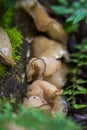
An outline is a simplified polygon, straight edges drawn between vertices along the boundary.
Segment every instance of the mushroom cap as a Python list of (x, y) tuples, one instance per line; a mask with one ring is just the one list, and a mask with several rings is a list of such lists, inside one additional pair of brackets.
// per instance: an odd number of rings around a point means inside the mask
[(38, 85), (34, 85), (32, 88), (32, 85), (29, 85), (27, 89), (27, 91), (26, 95), (28, 98), (32, 96), (39, 96), (40, 98), (44, 98), (44, 95), (42, 87), (41, 89)]
[(45, 70), (46, 66), (46, 65), (43, 59), (41, 58), (33, 58), (30, 60), (29, 61), (26, 67), (26, 71), (27, 81), (29, 82), (33, 80), (35, 79), (33, 78), (38, 79), (43, 79), (43, 74)]
[(0, 27), (0, 54), (5, 60), (8, 64), (15, 65), (16, 64), (12, 57), (12, 48), (9, 38), (7, 34), (4, 30), (4, 29)]
[(45, 99), (38, 97), (40, 96), (32, 96), (28, 98), (25, 98), (23, 102), (23, 103), (27, 108), (36, 107), (34, 108), (39, 108), (43, 106), (48, 105), (46, 101), (47, 100), (43, 100)]
[(58, 87), (56, 88), (62, 88), (65, 84), (67, 80), (68, 68), (65, 64), (61, 64), (60, 70), (59, 68), (58, 71), (53, 74), (52, 76), (46, 77), (45, 76), (45, 80), (55, 85), (56, 86)]
[(61, 61), (59, 60), (57, 60), (53, 57), (48, 57), (42, 56), (44, 57), (37, 58), (33, 58), (30, 60), (29, 61), (27, 65), (26, 70), (27, 81), (29, 82), (33, 80), (40, 79), (44, 79), (44, 77), (52, 76), (57, 70), (58, 72), (58, 68), (59, 70), (61, 66)]
[(59, 89), (55, 86), (54, 85), (43, 80), (37, 80), (35, 81), (30, 85), (33, 90), (33, 87), (35, 87), (39, 86), (43, 91), (45, 100), (48, 101), (49, 101), (54, 97), (57, 95), (61, 95), (62, 91), (62, 90)]
[(39, 36), (35, 37), (32, 41), (32, 46), (33, 56), (38, 57), (46, 56), (47, 57), (55, 57), (55, 59), (59, 59), (63, 57), (67, 60), (69, 60), (69, 55), (65, 46), (60, 44), (60, 43), (57, 42), (49, 39), (43, 36)]

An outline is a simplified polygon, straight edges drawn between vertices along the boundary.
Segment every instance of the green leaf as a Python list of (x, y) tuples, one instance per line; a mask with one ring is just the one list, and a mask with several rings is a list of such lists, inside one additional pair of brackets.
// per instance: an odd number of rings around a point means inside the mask
[(79, 109), (86, 108), (87, 106), (87, 104), (73, 104), (73, 106), (75, 109)]
[(87, 83), (87, 80), (79, 79), (77, 79), (76, 83), (78, 84), (82, 84)]
[(72, 5), (75, 10), (81, 8), (81, 3), (76, 1), (77, 2), (73, 2)]
[(74, 94), (77, 95), (83, 94), (87, 94), (87, 92), (83, 91), (75, 91)]
[(87, 17), (86, 19), (86, 25), (87, 23)]
[(82, 62), (81, 60), (78, 64), (78, 68), (79, 67), (86, 65), (87, 65), (87, 63), (84, 59), (84, 62), (82, 58)]
[(78, 90), (82, 92), (87, 92), (87, 89), (86, 88), (79, 85), (77, 86), (77, 90)]
[(71, 32), (79, 30), (78, 29), (78, 24), (72, 24), (72, 22), (67, 22), (69, 23), (65, 22), (64, 27), (64, 28), (67, 33), (71, 33)]
[(71, 95), (72, 94), (72, 90), (67, 90), (63, 92), (63, 95)]
[(87, 11), (85, 11), (85, 8), (84, 10), (83, 8), (78, 10), (70, 16), (67, 20), (67, 22), (72, 21), (73, 21), (73, 24), (75, 24), (82, 20), (83, 19), (87, 16)]
[(51, 7), (52, 9), (55, 13), (56, 14), (62, 15), (74, 13), (72, 12), (74, 11), (73, 8), (68, 8), (67, 10), (67, 7), (61, 6), (53, 6)]
[(77, 58), (81, 55), (79, 54), (81, 53), (77, 52), (72, 54), (69, 56)]
[(56, 1), (62, 4), (62, 5), (67, 6), (68, 4), (67, 0), (58, 0)]

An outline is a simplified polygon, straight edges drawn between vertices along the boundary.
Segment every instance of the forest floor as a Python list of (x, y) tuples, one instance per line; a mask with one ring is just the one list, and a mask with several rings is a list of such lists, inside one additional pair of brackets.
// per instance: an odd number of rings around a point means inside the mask
[[(31, 42), (31, 38), (41, 34), (42, 33), (38, 32), (35, 26), (32, 18), (22, 10), (18, 10), (15, 12), (14, 21), (16, 22), (12, 23), (17, 26), (22, 33), (22, 35), (25, 37), (23, 38), (22, 53), (21, 51), (22, 59), (17, 64), (15, 67), (16, 68), (12, 68), (8, 67), (9, 71), (9, 75), (8, 73), (5, 77), (0, 77), (0, 97), (6, 97), (9, 99), (11, 95), (9, 94), (12, 94), (12, 97), (15, 98), (16, 102), (19, 100), (22, 101), (22, 100), (25, 96), (26, 89), (27, 85), (25, 74), (25, 68), (27, 63), (29, 59), (29, 57), (26, 57), (26, 55), (29, 50), (30, 53), (30, 44), (31, 43), (27, 42), (26, 38), (30, 39)], [(68, 40), (67, 45), (69, 53), (74, 53), (75, 51), (75, 45), (79, 43), (83, 40), (85, 34), (87, 34), (87, 26), (82, 22), (80, 23), (79, 24), (79, 29), (77, 32), (73, 32), (68, 35)], [(75, 121), (80, 124), (84, 126), (84, 130), (87, 130), (87, 108), (81, 109), (77, 109), (73, 108), (69, 103), (68, 113), (68, 117), (69, 116), (75, 120), (73, 121)], [(50, 16), (57, 20), (62, 24), (64, 23), (64, 17), (55, 16), (51, 9), (49, 8), (54, 4), (54, 0), (39, 0), (41, 3), (46, 9)], [(78, 102), (84, 103), (85, 101), (87, 104), (87, 96), (86, 94), (81, 96), (81, 95), (76, 97)], [(87, 79), (87, 66), (84, 66), (82, 69), (82, 73), (81, 77), (82, 77), (85, 79)], [(45, 35), (44, 33), (43, 35)], [(70, 64), (69, 66), (71, 66)]]

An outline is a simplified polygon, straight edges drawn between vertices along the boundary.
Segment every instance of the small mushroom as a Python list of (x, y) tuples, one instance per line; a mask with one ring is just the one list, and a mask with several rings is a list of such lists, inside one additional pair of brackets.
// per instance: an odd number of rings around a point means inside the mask
[(67, 80), (68, 68), (65, 64), (61, 64), (61, 66), (59, 70), (57, 71), (55, 72), (57, 73), (55, 73), (51, 76), (43, 78), (48, 82), (56, 86), (58, 87), (56, 88), (62, 88), (65, 84)]
[(36, 87), (38, 86), (42, 89), (44, 94), (44, 98), (46, 101), (50, 101), (51, 99), (52, 98), (56, 96), (56, 95), (60, 95), (62, 92), (63, 91), (59, 89), (55, 86), (54, 85), (47, 82), (43, 80), (38, 80), (34, 81), (30, 86), (30, 90), (32, 87), (32, 90), (36, 88), (34, 87), (38, 88)]
[(37, 78), (38, 79), (43, 79), (43, 74), (45, 70), (46, 66), (44, 60), (41, 58), (33, 58), (30, 60), (29, 61), (27, 65), (26, 70), (27, 81), (29, 82)]
[(38, 97), (40, 96), (32, 96), (28, 98), (26, 98), (24, 99), (23, 104), (25, 107), (29, 108), (34, 107), (35, 108), (39, 108), (44, 111), (50, 111), (51, 109), (50, 105), (47, 105), (49, 104), (45, 101), (47, 100), (43, 100), (45, 99)]
[(57, 40), (60, 42), (65, 43), (67, 42), (67, 35), (62, 26), (62, 25), (55, 20), (50, 17), (47, 13), (44, 7), (36, 0), (22, 0), (22, 2), (20, 1), (18, 5), (17, 3), (17, 7), (21, 7), (30, 15), (31, 15), (34, 20), (36, 26), (38, 30), (42, 32), (46, 32), (52, 39)]
[(65, 46), (60, 44), (60, 43), (57, 42), (49, 39), (43, 36), (39, 36), (35, 37), (32, 41), (32, 43), (31, 47), (32, 45), (33, 56), (38, 57), (46, 56), (47, 57), (52, 57), (52, 56), (56, 58), (57, 59), (59, 59), (63, 57), (67, 60), (69, 60), (69, 55)]
[(6, 130), (26, 130), (24, 127), (20, 126), (17, 125), (12, 123), (8, 123), (6, 126)]
[(44, 57), (36, 58), (32, 58), (31, 61), (30, 59), (26, 68), (26, 74), (28, 83), (29, 82), (33, 80), (34, 80), (35, 77), (35, 81), (37, 79), (44, 79), (44, 77), (48, 77), (53, 75), (54, 73), (60, 69), (61, 65), (61, 61), (59, 60), (57, 60), (53, 57), (48, 57), (42, 56)]
[(53, 105), (51, 113), (54, 115), (56, 115), (56, 113), (60, 112), (66, 114), (67, 114), (68, 108), (68, 106), (65, 100), (60, 96), (56, 96), (54, 100), (52, 101)]
[(7, 34), (4, 30), (4, 29), (0, 27), (0, 56), (2, 56), (8, 64), (15, 65), (16, 64), (12, 57), (12, 48), (9, 38)]

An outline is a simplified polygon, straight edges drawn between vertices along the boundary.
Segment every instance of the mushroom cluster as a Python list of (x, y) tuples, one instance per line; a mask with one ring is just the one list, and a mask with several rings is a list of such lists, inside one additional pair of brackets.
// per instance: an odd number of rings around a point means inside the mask
[(28, 108), (33, 107), (37, 109), (41, 109), (44, 112), (49, 112), (53, 114), (54, 115), (58, 112), (68, 113), (67, 112), (67, 105), (65, 101), (62, 96), (61, 97), (63, 91), (63, 87), (65, 84), (67, 80), (68, 69), (66, 65), (63, 63), (62, 62), (61, 58), (63, 57), (66, 59), (64, 60), (69, 60), (69, 55), (67, 49), (66, 42), (67, 44), (67, 35), (63, 28), (61, 24), (49, 16), (44, 7), (36, 0), (20, 0), (17, 2), (17, 6), (18, 8), (20, 7), (26, 12), (33, 18), (35, 24), (38, 31), (46, 33), (47, 36), (38, 36), (34, 38), (31, 42), (31, 45), (33, 53), (33, 58), (30, 59), (26, 67), (26, 75), (27, 81), (29, 84), (27, 88), (26, 97), (25, 99), (24, 97), (23, 104)]

